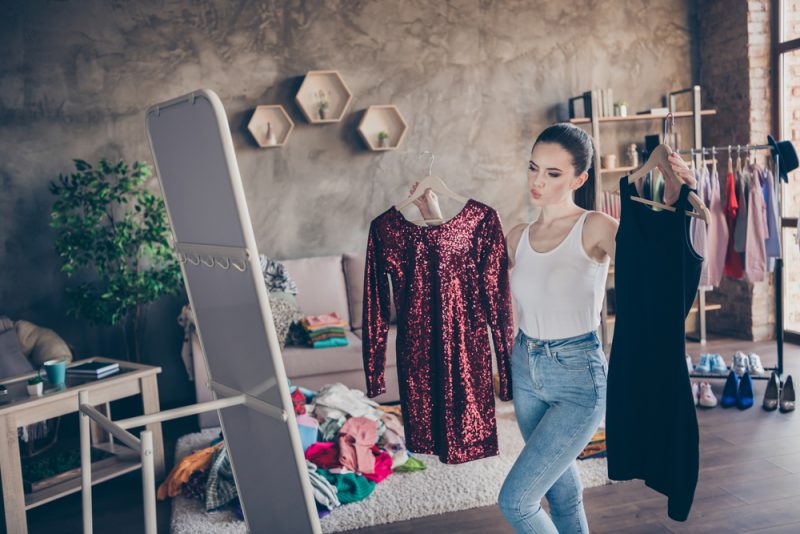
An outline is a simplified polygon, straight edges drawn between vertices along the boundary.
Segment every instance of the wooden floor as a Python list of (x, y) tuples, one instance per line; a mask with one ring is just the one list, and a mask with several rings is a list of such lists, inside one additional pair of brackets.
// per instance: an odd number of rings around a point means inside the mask
[[(670, 520), (666, 514), (666, 498), (637, 481), (627, 482), (585, 490), (584, 499), (592, 533), (653, 533), (670, 532), (712, 533), (756, 532), (769, 533), (800, 533), (800, 413), (765, 412), (759, 408), (765, 385), (765, 381), (756, 381), (756, 406), (746, 411), (717, 408), (698, 412), (701, 434), (701, 469), (694, 505), (688, 521), (681, 523)], [(138, 474), (134, 473), (96, 487), (94, 492), (95, 532), (121, 534), (142, 532), (141, 482)], [(496, 506), (491, 506), (352, 531), (358, 534), (400, 534), (513, 533)], [(80, 497), (75, 495), (29, 511), (30, 533), (81, 532)], [(732, 340), (710, 341), (704, 352), (720, 352), (728, 362), (735, 350), (755, 351), (761, 355), (766, 366), (774, 365), (775, 343), (750, 343)], [(787, 344), (784, 373), (794, 373), (800, 379), (800, 347)], [(182, 427), (166, 425), (167, 451), (174, 449), (174, 440), (187, 430), (184, 422)], [(160, 531), (168, 532), (169, 504), (161, 503), (158, 510)], [(697, 344), (688, 344), (687, 351), (697, 359), (701, 350)], [(716, 394), (720, 396), (724, 380), (714, 380), (713, 385)]]

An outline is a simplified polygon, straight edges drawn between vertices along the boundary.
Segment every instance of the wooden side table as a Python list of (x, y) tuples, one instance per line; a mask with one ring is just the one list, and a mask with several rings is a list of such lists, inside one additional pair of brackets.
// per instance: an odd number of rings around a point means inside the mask
[[(160, 409), (157, 376), (161, 371), (161, 367), (118, 361), (121, 370), (113, 375), (97, 380), (79, 380), (68, 376), (66, 386), (60, 390), (49, 386), (42, 397), (29, 397), (26, 390), (27, 379), (35, 374), (0, 382), (8, 388), (8, 393), (0, 405), (0, 472), (2, 483), (6, 528), (9, 533), (27, 534), (26, 510), (33, 508), (72, 493), (81, 491), (81, 477), (79, 476), (29, 494), (24, 493), (18, 437), (18, 427), (79, 411), (78, 395), (82, 391), (88, 391), (91, 405), (98, 407), (110, 417), (109, 406), (111, 401), (141, 394), (144, 414), (157, 413)], [(92, 472), (92, 483), (96, 484), (141, 468), (137, 457), (127, 458), (120, 456), (117, 462), (102, 466)], [(153, 433), (154, 460), (156, 477), (161, 478), (164, 474), (164, 453), (161, 423), (152, 423), (145, 427)], [(69, 366), (89, 361), (112, 362), (117, 360), (97, 357), (73, 362)], [(92, 435), (95, 441), (102, 439), (105, 433), (95, 426)], [(126, 447), (109, 443), (104, 445), (114, 452)]]

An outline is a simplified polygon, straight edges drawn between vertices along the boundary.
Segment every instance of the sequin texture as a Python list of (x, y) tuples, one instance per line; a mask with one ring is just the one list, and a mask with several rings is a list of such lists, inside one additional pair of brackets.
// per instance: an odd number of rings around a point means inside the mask
[(391, 208), (373, 220), (370, 227), (365, 272), (363, 318), (363, 354), (368, 396), (373, 397), (385, 392), (385, 366), (391, 294), (397, 311), (397, 367), (407, 447), (414, 452), (437, 455), (444, 463), (460, 463), (496, 455), (498, 451), (493, 388), (489, 326), (496, 354), (501, 400), (511, 400), (511, 350), (513, 342), (513, 321), (509, 287), (508, 258), (500, 220), (495, 209), (470, 199), (458, 215), (438, 226), (422, 227), (409, 222), (396, 209)]

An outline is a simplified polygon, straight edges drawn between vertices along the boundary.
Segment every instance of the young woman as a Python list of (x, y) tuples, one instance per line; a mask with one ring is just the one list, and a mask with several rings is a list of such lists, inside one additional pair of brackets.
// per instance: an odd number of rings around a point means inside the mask
[[(506, 236), (512, 290), (519, 316), (519, 331), (515, 339), (512, 357), (513, 399), (517, 421), (526, 444), (503, 484), (498, 503), (504, 516), (518, 533), (584, 533), (589, 531), (582, 501), (582, 487), (575, 460), (597, 430), (605, 411), (607, 361), (597, 334), (609, 263), (613, 259), (618, 221), (600, 212), (592, 211), (595, 185), (590, 172), (594, 146), (589, 135), (574, 125), (562, 123), (547, 128), (538, 136), (531, 153), (528, 172), (528, 187), (532, 204), (540, 208), (540, 215), (533, 223), (516, 225)], [(425, 218), (441, 217), (435, 195), (428, 190), (416, 203)], [(693, 174), (679, 155), (673, 154), (670, 159), (672, 170), (688, 184), (694, 186)], [(679, 187), (668, 180), (665, 186), (665, 202), (672, 205), (679, 197)], [(550, 506), (550, 517), (542, 508), (540, 502), (545, 495)]]

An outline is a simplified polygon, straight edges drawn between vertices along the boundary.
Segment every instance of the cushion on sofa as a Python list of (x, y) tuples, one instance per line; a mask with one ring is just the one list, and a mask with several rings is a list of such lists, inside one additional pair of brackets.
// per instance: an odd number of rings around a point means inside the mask
[(281, 260), (289, 274), (296, 284), (298, 289), (296, 298), (299, 310), (305, 315), (319, 315), (336, 311), (344, 321), (352, 325), (341, 255), (288, 260)]
[[(346, 280), (352, 329), (360, 331), (362, 327), (363, 311), (363, 294), (364, 282), (365, 260), (364, 254), (346, 253), (342, 256)], [(391, 297), (390, 324), (396, 324), (396, 312), (393, 297)]]
[[(288, 346), (282, 351), (284, 366), (287, 375), (293, 379), (298, 377), (356, 370), (363, 370), (362, 341), (352, 332), (346, 332), (349, 346), (318, 349), (313, 349), (308, 347)], [(387, 347), (386, 368), (395, 367), (396, 363), (395, 345), (396, 341), (396, 327), (389, 328)]]

